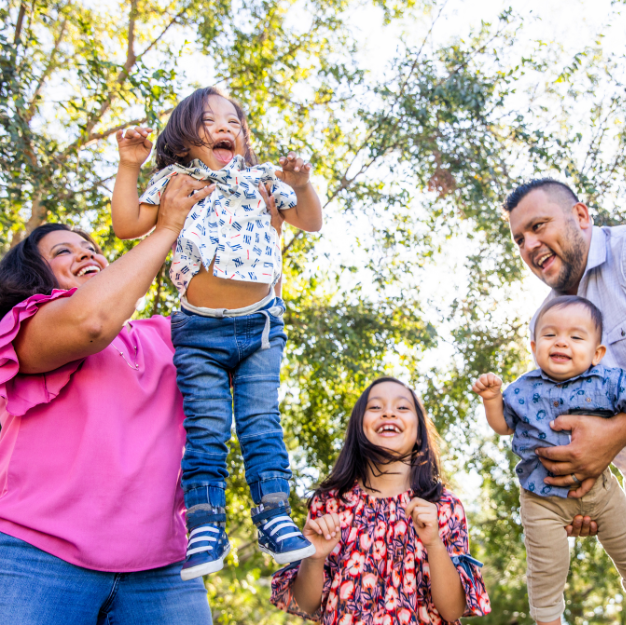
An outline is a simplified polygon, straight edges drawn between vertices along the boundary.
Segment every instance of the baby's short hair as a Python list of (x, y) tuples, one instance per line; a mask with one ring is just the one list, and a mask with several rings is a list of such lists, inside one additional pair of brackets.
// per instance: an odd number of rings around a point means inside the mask
[(541, 318), (550, 310), (554, 308), (563, 308), (571, 306), (578, 305), (585, 307), (588, 311), (601, 340), (603, 331), (603, 319), (601, 311), (588, 299), (575, 295), (563, 295), (555, 298), (549, 301), (540, 309), (535, 322), (535, 326), (533, 334), (536, 334)]

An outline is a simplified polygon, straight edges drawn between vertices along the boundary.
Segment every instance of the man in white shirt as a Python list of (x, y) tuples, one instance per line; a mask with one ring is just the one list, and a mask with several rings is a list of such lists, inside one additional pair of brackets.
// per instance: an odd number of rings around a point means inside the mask
[[(606, 366), (626, 368), (626, 226), (595, 228), (587, 206), (581, 202), (567, 185), (549, 178), (524, 183), (507, 197), (503, 207), (508, 214), (511, 232), (524, 261), (535, 275), (553, 289), (547, 299), (566, 294), (574, 294), (587, 298), (599, 308), (603, 315), (604, 325), (603, 342), (608, 350), (603, 362)], [(581, 497), (588, 492), (595, 481), (612, 461), (626, 471), (626, 452), (617, 457), (626, 445), (626, 414), (621, 413), (609, 419), (591, 416), (562, 415), (551, 424), (554, 430), (571, 430), (571, 443), (567, 446), (543, 448), (537, 451), (542, 463), (555, 477), (545, 478), (548, 484), (568, 487), (577, 486), (571, 496)], [(573, 534), (595, 533), (595, 524), (586, 518), (581, 531), (582, 518), (577, 518)]]

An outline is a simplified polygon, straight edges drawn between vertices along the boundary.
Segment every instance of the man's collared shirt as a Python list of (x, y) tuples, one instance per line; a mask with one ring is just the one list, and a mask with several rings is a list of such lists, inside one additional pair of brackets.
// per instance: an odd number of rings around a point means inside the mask
[(200, 263), (208, 270), (213, 259), (213, 275), (225, 279), (275, 284), (280, 276), (282, 269), (282, 259), (277, 232), (271, 225), (271, 216), (258, 190), (259, 184), (270, 182), (272, 186), (270, 193), (275, 198), (277, 209), (284, 210), (295, 207), (297, 202), (294, 190), (275, 176), (275, 167), (268, 163), (247, 168), (241, 156), (235, 156), (231, 162), (221, 170), (213, 171), (198, 159), (194, 160), (186, 166), (175, 164), (160, 170), (152, 179), (147, 189), (140, 199), (140, 203), (158, 205), (162, 194), (171, 177), (177, 173), (187, 174), (197, 179), (215, 182), (217, 188), (210, 196), (195, 204), (188, 215), (175, 247), (170, 273), (170, 277), (182, 297), (186, 292), (190, 280), (200, 269)]
[(567, 497), (569, 489), (545, 484), (544, 479), (550, 474), (540, 462), (534, 450), (539, 447), (566, 445), (570, 443), (570, 433), (565, 431), (556, 432), (551, 429), (550, 422), (560, 415), (575, 411), (580, 414), (603, 410), (608, 416), (621, 412), (626, 408), (626, 378), (624, 370), (617, 368), (609, 368), (599, 364), (576, 377), (562, 382), (552, 380), (540, 369), (533, 370), (509, 385), (503, 394), (505, 419), (509, 427), (514, 430), (512, 451), (522, 459), (515, 468), (522, 487), (541, 496), (554, 496)]
[[(603, 315), (603, 333), (602, 342), (608, 350), (601, 363), (608, 367), (618, 367), (626, 369), (626, 226), (606, 227), (593, 226), (592, 235), (586, 268), (578, 288), (577, 295), (586, 298), (596, 305)], [(547, 301), (564, 294), (552, 289), (530, 322), (530, 335), (534, 336), (535, 321), (539, 311)], [(620, 452), (612, 462), (626, 475), (626, 449)]]

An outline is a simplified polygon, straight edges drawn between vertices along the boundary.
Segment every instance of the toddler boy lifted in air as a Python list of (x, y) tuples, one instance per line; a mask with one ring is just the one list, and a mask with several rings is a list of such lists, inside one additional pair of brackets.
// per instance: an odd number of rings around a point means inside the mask
[[(610, 417), (626, 409), (626, 372), (618, 368), (607, 368), (600, 364), (607, 349), (602, 344), (602, 315), (592, 302), (577, 296), (561, 296), (549, 301), (537, 314), (532, 349), (539, 368), (523, 375), (501, 392), (502, 380), (492, 373), (483, 374), (474, 383), (473, 390), (482, 397), (488, 422), (495, 432), (501, 435), (513, 434), (512, 450), (522, 459), (515, 468), (521, 485), (520, 499), (527, 554), (527, 581), (531, 616), (540, 625), (559, 625), (565, 607), (563, 592), (569, 568), (569, 546), (565, 528), (577, 514), (589, 516), (598, 523), (598, 538), (620, 573), (623, 586), (626, 575), (626, 495), (608, 468), (583, 498), (568, 498), (569, 489), (546, 484), (544, 480), (549, 474), (534, 451), (540, 447), (566, 445), (571, 441), (569, 432), (554, 432), (549, 424), (561, 414), (577, 414)], [(580, 486), (580, 480), (572, 473), (572, 489)]]

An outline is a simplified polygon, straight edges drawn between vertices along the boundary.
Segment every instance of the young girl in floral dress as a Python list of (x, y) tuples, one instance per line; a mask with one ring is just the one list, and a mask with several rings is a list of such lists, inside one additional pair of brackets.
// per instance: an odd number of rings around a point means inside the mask
[(386, 376), (375, 381), (364, 391), (352, 411), (345, 442), (332, 473), (317, 490), (311, 500), (304, 535), (315, 545), (316, 554), (275, 573), (272, 585), (272, 602), (282, 610), (327, 625), (414, 625), (457, 623), (460, 616), (481, 616), (490, 612), (489, 600), (480, 572), (481, 563), (470, 556), (466, 520), (462, 504), (442, 483), (433, 427), (414, 392), (398, 380)]

